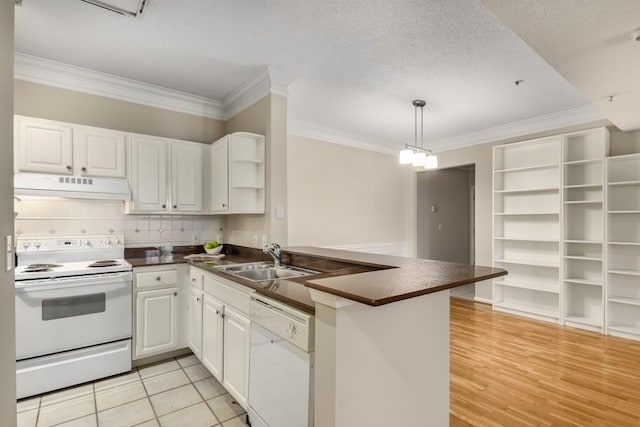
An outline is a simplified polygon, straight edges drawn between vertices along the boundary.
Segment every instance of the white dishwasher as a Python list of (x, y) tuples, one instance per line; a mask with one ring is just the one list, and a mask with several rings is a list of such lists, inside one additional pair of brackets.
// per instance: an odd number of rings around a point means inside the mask
[(250, 315), (252, 321), (251, 332), (251, 340), (248, 409), (249, 422), (252, 427), (313, 427), (313, 359), (314, 317), (308, 314), (263, 296), (252, 296)]

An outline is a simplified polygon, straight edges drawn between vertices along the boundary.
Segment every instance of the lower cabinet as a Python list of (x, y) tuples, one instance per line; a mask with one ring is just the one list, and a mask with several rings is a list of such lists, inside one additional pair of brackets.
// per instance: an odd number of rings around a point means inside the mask
[(181, 295), (189, 293), (183, 291), (183, 285), (186, 267), (176, 265), (165, 265), (167, 266), (137, 267), (133, 269), (134, 295), (134, 332), (133, 339), (134, 345), (133, 360), (177, 350), (186, 346), (182, 330), (184, 311), (184, 306), (187, 301)]
[(219, 381), (223, 382), (223, 373), (224, 319), (224, 305), (209, 295), (205, 295), (204, 299), (202, 321), (202, 355), (200, 359), (203, 364)]
[(141, 291), (136, 294), (136, 337), (135, 354), (136, 358), (160, 353), (177, 349), (179, 344), (178, 329), (179, 320), (178, 303), (178, 287), (155, 290)]
[(224, 354), (223, 385), (231, 395), (235, 397), (240, 405), (246, 408), (247, 406), (249, 367), (250, 335), (250, 319), (232, 308), (226, 308), (224, 316)]
[(203, 318), (202, 320), (203, 312), (203, 290), (193, 286), (191, 288), (190, 299), (188, 305), (188, 346), (196, 357), (200, 359), (201, 355), (203, 334), (202, 335)]

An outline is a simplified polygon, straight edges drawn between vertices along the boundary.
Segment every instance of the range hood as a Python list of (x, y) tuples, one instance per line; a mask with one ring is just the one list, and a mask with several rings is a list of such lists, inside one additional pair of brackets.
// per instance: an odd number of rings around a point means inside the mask
[(127, 180), (119, 178), (107, 178), (64, 176), (35, 173), (19, 173), (14, 175), (14, 188), (16, 197), (22, 195), (48, 197), (93, 199), (118, 200), (130, 200), (131, 194)]

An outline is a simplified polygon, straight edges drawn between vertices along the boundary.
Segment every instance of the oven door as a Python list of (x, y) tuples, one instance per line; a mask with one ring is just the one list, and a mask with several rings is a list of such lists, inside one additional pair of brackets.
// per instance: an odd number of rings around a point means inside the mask
[(123, 272), (40, 280), (16, 281), (16, 352), (18, 360), (104, 343), (131, 337), (132, 331), (132, 272)]

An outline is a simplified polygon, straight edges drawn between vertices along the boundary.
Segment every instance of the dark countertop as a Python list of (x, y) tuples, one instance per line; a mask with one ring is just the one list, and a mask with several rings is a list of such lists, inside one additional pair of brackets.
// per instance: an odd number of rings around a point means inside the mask
[(157, 252), (144, 251), (152, 248), (143, 248), (136, 251), (127, 249), (126, 258), (134, 267), (187, 263), (251, 288), (264, 295), (313, 314), (316, 308), (310, 296), (309, 287), (372, 306), (378, 306), (471, 283), (506, 275), (506, 270), (494, 268), (420, 259), (309, 247), (294, 247), (283, 250), (283, 263), (302, 267), (322, 272), (309, 277), (253, 282), (217, 269), (216, 265), (222, 265), (271, 260), (269, 256), (256, 249), (225, 245), (225, 257), (219, 260), (200, 262), (185, 260), (184, 256), (191, 253), (202, 253), (202, 246), (182, 247), (171, 256), (162, 256)]

